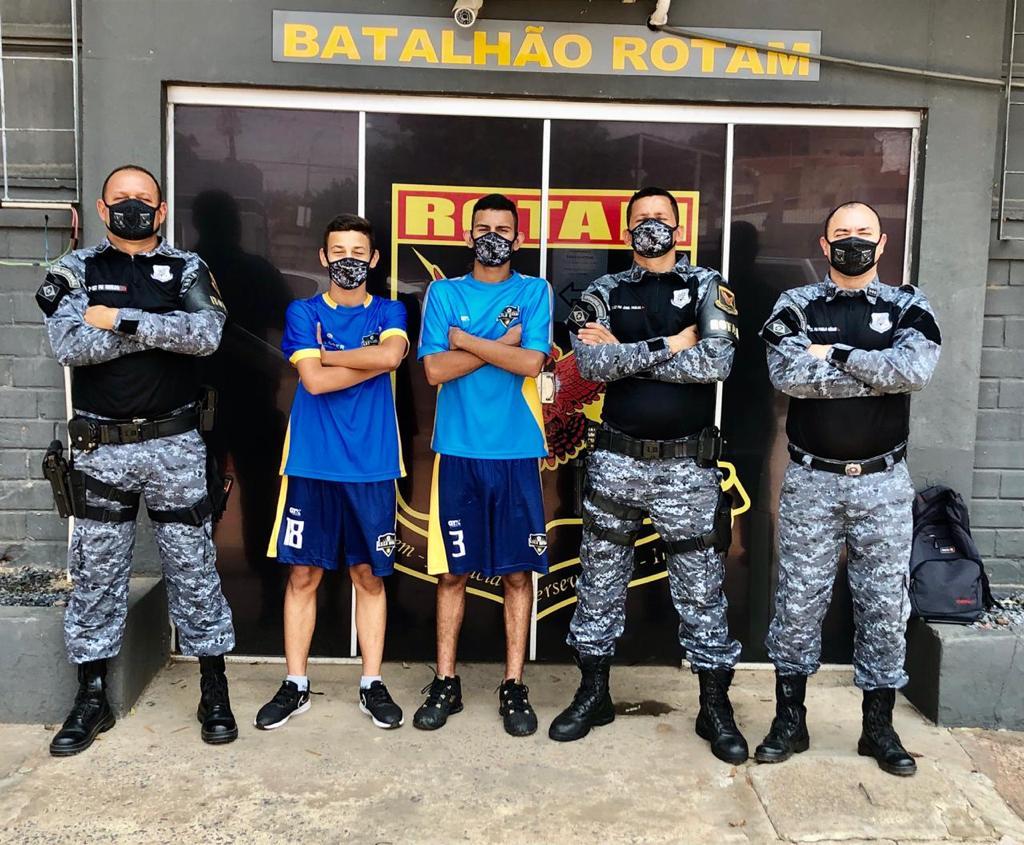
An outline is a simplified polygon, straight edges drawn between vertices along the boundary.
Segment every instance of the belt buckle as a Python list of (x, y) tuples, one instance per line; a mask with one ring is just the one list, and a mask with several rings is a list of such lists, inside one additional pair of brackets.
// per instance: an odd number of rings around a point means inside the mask
[(143, 418), (135, 418), (129, 423), (123, 424), (122, 429), (123, 443), (136, 443), (142, 441), (142, 425), (146, 420)]
[(849, 477), (857, 477), (862, 476), (863, 468), (861, 463), (847, 463), (844, 469), (845, 475)]
[(656, 441), (642, 441), (642, 458), (647, 459), (657, 459), (661, 457), (660, 443)]

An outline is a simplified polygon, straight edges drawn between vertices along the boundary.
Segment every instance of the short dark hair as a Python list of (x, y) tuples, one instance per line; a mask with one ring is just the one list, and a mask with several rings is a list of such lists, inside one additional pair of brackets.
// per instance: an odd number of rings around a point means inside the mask
[(823, 226), (823, 233), (827, 240), (829, 223), (838, 211), (847, 208), (862, 206), (874, 213), (879, 223), (879, 228), (881, 228), (881, 218), (879, 212), (872, 206), (868, 203), (860, 200), (851, 200), (842, 203), (834, 207), (828, 214), (825, 219)]
[(158, 205), (163, 201), (162, 188), (159, 181), (155, 175), (143, 166), (129, 163), (118, 167), (111, 171), (104, 180), (101, 189), (101, 198), (105, 201), (105, 195), (108, 184), (111, 178), (118, 173), (129, 170), (140, 172), (151, 178), (156, 186), (157, 190), (157, 197)]
[(519, 218), (517, 209), (514, 203), (504, 195), (493, 193), (480, 198), (476, 202), (473, 207), (473, 211), (471, 217), (471, 229), (477, 212), (487, 210), (507, 211), (512, 214), (514, 222), (514, 228), (517, 234), (519, 230)]
[(334, 232), (356, 231), (363, 234), (369, 239), (371, 256), (375, 250), (375, 237), (372, 225), (368, 220), (356, 214), (344, 213), (333, 218), (324, 229), (323, 244), (324, 253), (327, 254), (329, 235)]
[(626, 220), (627, 228), (631, 217), (632, 209), (636, 201), (649, 197), (658, 196), (668, 199), (673, 210), (677, 224), (678, 226), (680, 219), (677, 199), (670, 192), (662, 188), (653, 186), (648, 186), (640, 189), (634, 193), (627, 204), (626, 215)]

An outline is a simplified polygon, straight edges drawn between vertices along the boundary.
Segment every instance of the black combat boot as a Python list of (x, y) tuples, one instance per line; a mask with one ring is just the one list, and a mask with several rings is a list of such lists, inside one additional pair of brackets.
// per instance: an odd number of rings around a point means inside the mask
[(700, 689), (700, 709), (696, 718), (695, 729), (698, 736), (710, 742), (712, 753), (718, 758), (726, 762), (739, 765), (748, 759), (748, 745), (735, 723), (733, 709), (727, 693), (734, 674), (732, 669), (701, 670), (698, 674)]
[(115, 719), (108, 702), (105, 691), (105, 680), (107, 668), (107, 660), (97, 660), (78, 665), (79, 687), (74, 704), (60, 731), (55, 735), (50, 744), (50, 754), (54, 756), (69, 756), (77, 754), (88, 748), (99, 733), (107, 731), (115, 725)]
[(905, 749), (892, 724), (892, 715), (895, 702), (896, 690), (891, 687), (864, 691), (862, 704), (863, 724), (863, 731), (858, 743), (858, 753), (863, 756), (873, 757), (884, 772), (899, 776), (909, 776), (915, 774), (917, 769), (915, 760)]
[(577, 740), (587, 735), (592, 727), (607, 725), (614, 720), (615, 714), (609, 688), (609, 677), (612, 655), (576, 655), (576, 662), (581, 672), (581, 682), (570, 705), (555, 718), (549, 728), (549, 739), (564, 742)]
[(806, 724), (806, 709), (804, 705), (807, 679), (807, 675), (783, 675), (776, 672), (776, 713), (768, 733), (755, 752), (755, 759), (760, 763), (776, 763), (785, 761), (794, 754), (806, 751), (809, 747), (809, 736)]
[(199, 660), (201, 676), (200, 681), (201, 696), (197, 711), (197, 718), (202, 724), (201, 732), (202, 740), (210, 744), (222, 744), (234, 741), (238, 735), (238, 728), (230, 706), (228, 683), (225, 672), (225, 663), (223, 655), (217, 656), (201, 656)]

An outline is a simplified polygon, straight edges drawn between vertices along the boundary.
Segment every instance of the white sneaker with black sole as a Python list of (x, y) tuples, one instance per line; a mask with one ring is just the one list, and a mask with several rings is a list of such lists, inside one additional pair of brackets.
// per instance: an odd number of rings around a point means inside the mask
[(382, 681), (375, 681), (367, 688), (360, 688), (359, 695), (359, 708), (361, 712), (369, 716), (375, 726), (384, 729), (392, 729), (400, 727), (404, 721), (402, 710), (393, 700)]
[(310, 689), (300, 691), (294, 682), (286, 680), (271, 700), (260, 709), (254, 720), (254, 726), (261, 730), (272, 730), (283, 726), (292, 716), (306, 712), (310, 707)]

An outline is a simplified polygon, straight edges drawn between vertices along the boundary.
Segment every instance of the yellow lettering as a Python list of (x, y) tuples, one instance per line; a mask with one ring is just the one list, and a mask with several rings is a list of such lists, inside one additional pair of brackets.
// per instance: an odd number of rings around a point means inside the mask
[(406, 230), (408, 235), (424, 237), (452, 237), (455, 233), (455, 205), (452, 200), (441, 197), (413, 196), (406, 197)]
[(441, 61), (445, 64), (468, 64), (472, 63), (472, 55), (456, 53), (454, 40), (455, 34), (452, 30), (443, 30), (441, 34)]
[(612, 44), (612, 66), (614, 70), (624, 70), (626, 61), (630, 62), (634, 70), (646, 71), (649, 67), (643, 57), (647, 47), (647, 42), (644, 38), (637, 36), (614, 36)]
[[(685, 67), (689, 60), (689, 49), (682, 39), (669, 37), (656, 40), (651, 47), (651, 62), (658, 69), (664, 71), (677, 71)], [(665, 56), (665, 52), (670, 49), (675, 51), (675, 57), (673, 61), (669, 61)]]
[(690, 46), (701, 50), (701, 71), (704, 73), (712, 73), (715, 69), (715, 51), (726, 46), (723, 42), (706, 39), (691, 39)]
[(554, 67), (542, 37), (543, 27), (535, 26), (527, 26), (525, 30), (523, 41), (513, 63), (513, 67), (522, 67), (531, 63), (547, 68)]
[[(769, 75), (778, 74), (781, 68), (782, 75), (791, 76), (796, 68), (799, 76), (808, 76), (810, 68), (810, 61), (806, 58), (799, 58), (794, 56), (781, 54), (768, 50), (767, 57), (767, 71)], [(805, 42), (795, 42), (790, 50), (794, 52), (811, 53), (810, 44)], [(769, 41), (767, 46), (786, 49), (786, 43)]]
[(517, 199), (516, 204), (520, 213), (520, 222), (525, 217), (528, 221), (528, 228), (526, 232), (526, 240), (533, 242), (539, 242), (540, 238), (540, 203), (539, 199)]
[(373, 61), (386, 61), (387, 55), (387, 39), (398, 35), (398, 29), (395, 27), (362, 27), (362, 36), (372, 38), (373, 42)]
[(742, 70), (748, 70), (752, 73), (758, 75), (764, 74), (764, 69), (759, 54), (754, 48), (748, 47), (736, 47), (732, 57), (726, 69), (726, 74), (732, 74), (737, 73)]
[(423, 59), (429, 63), (438, 64), (438, 57), (427, 30), (422, 28), (415, 28), (410, 32), (399, 58), (399, 62), (407, 63), (416, 58)]
[[(584, 36), (575, 34), (566, 34), (561, 36), (554, 42), (553, 53), (555, 60), (560, 66), (567, 68), (580, 68), (588, 65), (592, 57), (592, 45), (589, 39)], [(576, 53), (576, 59), (569, 58), (568, 51), (570, 47), (575, 47)]]
[(338, 25), (333, 28), (320, 56), (321, 59), (329, 59), (340, 54), (353, 61), (359, 61), (361, 57), (348, 26)]
[(585, 234), (593, 240), (605, 241), (610, 240), (611, 234), (601, 201), (591, 201), (575, 200), (569, 202), (557, 239), (559, 242), (583, 240)]
[(475, 65), (487, 65), (489, 56), (496, 56), (498, 66), (508, 66), (511, 62), (511, 32), (497, 32), (497, 44), (490, 44), (487, 39), (487, 32), (479, 30), (474, 32), (474, 47), (473, 60)]
[(291, 58), (309, 58), (316, 57), (319, 52), (319, 46), (317, 42), (318, 32), (317, 28), (311, 24), (291, 23), (285, 23), (283, 29), (283, 56)]

